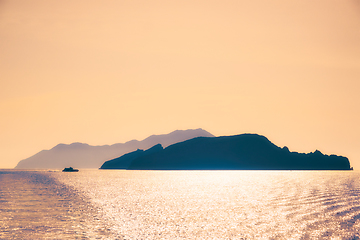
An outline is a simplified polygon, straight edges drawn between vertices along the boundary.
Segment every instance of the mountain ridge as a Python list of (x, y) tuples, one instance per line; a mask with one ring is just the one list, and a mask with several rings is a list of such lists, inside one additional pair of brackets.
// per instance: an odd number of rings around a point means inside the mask
[(106, 161), (123, 155), (124, 154), (131, 152), (139, 148), (147, 149), (159, 143), (165, 146), (168, 146), (174, 143), (190, 139), (199, 136), (204, 136), (213, 137), (215, 136), (203, 129), (199, 128), (198, 129), (176, 130), (166, 134), (152, 135), (140, 141), (138, 140), (131, 140), (124, 143), (117, 143), (110, 145), (100, 145), (94, 146), (84, 143), (76, 142), (69, 144), (60, 143), (48, 150), (42, 150), (34, 155), (20, 161), (15, 168), (18, 169), (61, 169), (65, 167), (72, 166), (76, 168), (98, 168)]

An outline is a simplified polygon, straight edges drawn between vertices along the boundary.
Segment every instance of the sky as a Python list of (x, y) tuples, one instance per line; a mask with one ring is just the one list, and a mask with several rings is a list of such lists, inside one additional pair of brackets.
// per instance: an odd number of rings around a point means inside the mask
[(348, 157), (355, 170), (360, 169), (360, 0), (305, 0), (299, 1), (277, 0), (233, 0), (150, 1), (86, 0), (0, 0), (0, 168), (13, 168), (20, 161), (44, 149), (49, 149), (60, 143), (84, 142), (93, 145), (113, 144), (136, 139), (141, 140), (153, 134), (164, 134), (179, 129), (202, 128), (217, 136), (251, 133), (262, 134), (279, 147), (288, 146), (291, 151), (311, 152), (317, 149), (326, 154), (336, 154)]

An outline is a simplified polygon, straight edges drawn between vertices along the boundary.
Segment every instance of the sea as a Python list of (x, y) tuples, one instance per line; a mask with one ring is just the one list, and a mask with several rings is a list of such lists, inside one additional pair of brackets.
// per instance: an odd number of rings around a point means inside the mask
[(21, 170), (0, 170), (0, 239), (360, 239), (360, 172), (356, 171), (141, 171), (119, 170), (82, 170), (78, 172), (62, 172), (58, 170), (25, 171)]

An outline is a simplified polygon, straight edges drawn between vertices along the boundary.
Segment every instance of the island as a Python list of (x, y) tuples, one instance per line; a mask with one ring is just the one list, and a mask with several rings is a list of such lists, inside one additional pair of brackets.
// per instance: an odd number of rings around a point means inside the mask
[(160, 144), (165, 147), (170, 145), (197, 137), (213, 137), (215, 136), (203, 129), (199, 128), (198, 129), (176, 130), (166, 134), (152, 135), (140, 141), (136, 140), (128, 141), (124, 143), (117, 143), (110, 145), (93, 146), (86, 143), (77, 142), (69, 144), (63, 144), (61, 143), (48, 150), (43, 150), (30, 157), (20, 161), (15, 168), (18, 169), (62, 169), (67, 166), (75, 165), (79, 168), (98, 168), (106, 161), (136, 150), (137, 149), (147, 149), (157, 144)]
[(305, 153), (291, 152), (286, 146), (281, 148), (269, 141), (266, 137), (256, 134), (240, 134), (240, 135), (216, 137), (198, 137), (171, 145), (165, 148), (158, 144), (145, 151), (140, 149), (122, 156), (105, 162), (99, 169), (117, 169), (140, 170), (352, 170), (348, 158), (342, 156), (332, 155), (326, 155), (317, 150), (310, 153)]

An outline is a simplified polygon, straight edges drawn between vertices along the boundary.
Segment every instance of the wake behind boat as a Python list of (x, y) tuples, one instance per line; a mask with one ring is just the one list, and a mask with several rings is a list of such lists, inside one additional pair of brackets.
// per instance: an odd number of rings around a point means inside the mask
[(61, 171), (64, 172), (77, 172), (80, 170), (76, 169), (75, 169), (71, 167), (67, 168), (65, 168)]

